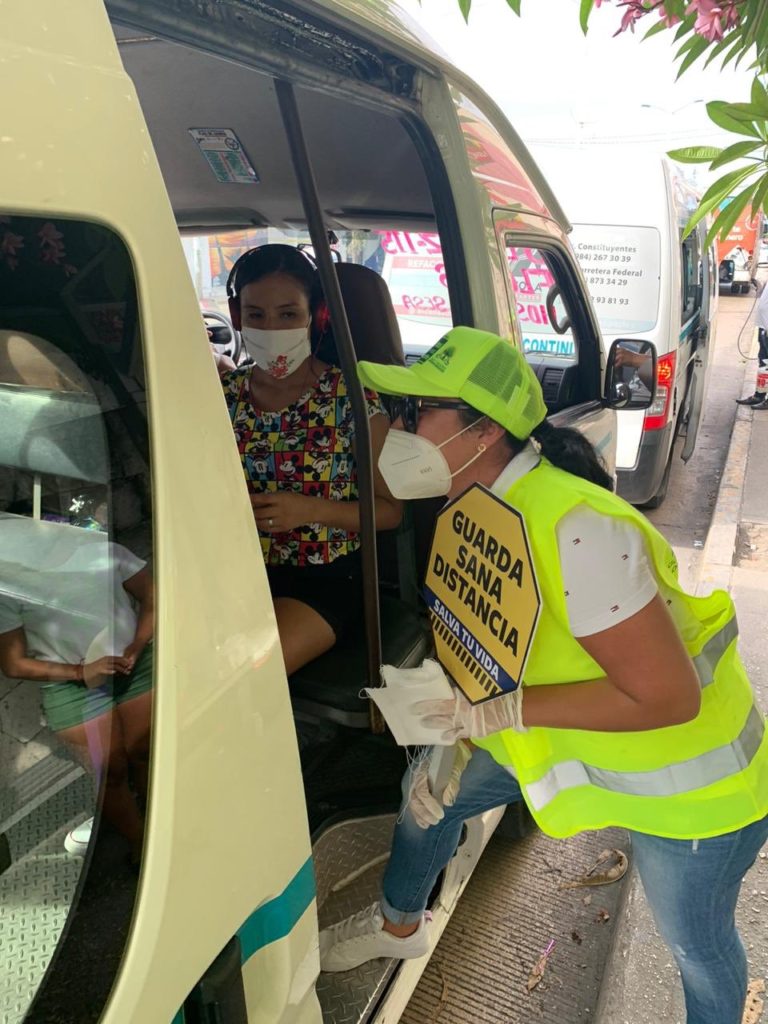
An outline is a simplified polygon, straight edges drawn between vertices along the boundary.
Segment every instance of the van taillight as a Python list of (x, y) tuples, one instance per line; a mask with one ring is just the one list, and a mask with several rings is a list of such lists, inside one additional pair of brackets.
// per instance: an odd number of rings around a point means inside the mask
[(657, 381), (654, 402), (646, 412), (643, 429), (647, 431), (664, 428), (668, 421), (674, 384), (676, 353), (670, 353), (659, 358), (657, 362)]

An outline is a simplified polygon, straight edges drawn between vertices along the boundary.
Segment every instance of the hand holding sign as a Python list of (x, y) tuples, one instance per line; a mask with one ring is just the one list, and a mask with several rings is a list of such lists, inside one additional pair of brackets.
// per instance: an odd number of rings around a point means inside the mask
[(449, 744), (461, 739), (481, 738), (508, 729), (523, 732), (527, 731), (523, 723), (522, 713), (523, 687), (489, 701), (473, 706), (459, 689), (455, 688), (451, 700), (429, 700), (417, 702), (411, 709), (413, 714), (418, 716), (421, 727), (439, 732), (441, 744)]

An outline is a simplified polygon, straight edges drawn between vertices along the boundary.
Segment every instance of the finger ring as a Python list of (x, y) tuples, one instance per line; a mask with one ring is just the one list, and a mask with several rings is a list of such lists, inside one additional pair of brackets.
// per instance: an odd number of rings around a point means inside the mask
[(271, 528), (272, 528), (273, 524), (273, 520), (274, 519), (270, 518), (268, 520), (268, 527)]

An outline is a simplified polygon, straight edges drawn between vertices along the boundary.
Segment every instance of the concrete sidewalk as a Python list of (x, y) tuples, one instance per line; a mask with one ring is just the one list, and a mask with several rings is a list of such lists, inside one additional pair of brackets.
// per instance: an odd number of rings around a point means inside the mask
[[(735, 599), (740, 629), (740, 650), (762, 708), (768, 711), (768, 633), (768, 411), (756, 412), (739, 406), (710, 529), (707, 536), (696, 592), (705, 594), (716, 588), (728, 589)], [(685, 1024), (685, 1012), (679, 976), (671, 955), (659, 938), (637, 877), (632, 874), (625, 888), (611, 955), (607, 964), (595, 1019), (598, 1024)], [(765, 979), (768, 968), (768, 853), (764, 850), (744, 881), (736, 915), (748, 954), (751, 979)], [(756, 368), (755, 360), (745, 363), (743, 395), (753, 392)], [(751, 1024), (768, 1020), (768, 1009), (762, 1015), (745, 1018)]]

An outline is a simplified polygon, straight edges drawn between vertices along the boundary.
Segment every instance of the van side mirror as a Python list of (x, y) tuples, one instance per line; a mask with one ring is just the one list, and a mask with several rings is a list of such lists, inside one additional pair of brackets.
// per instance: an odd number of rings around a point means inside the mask
[(643, 410), (649, 408), (653, 402), (656, 378), (656, 351), (651, 341), (621, 340), (613, 342), (609, 353), (605, 381), (604, 402), (609, 408)]
[(725, 259), (720, 262), (719, 267), (719, 280), (727, 283), (732, 281), (735, 274), (735, 261), (731, 259)]

